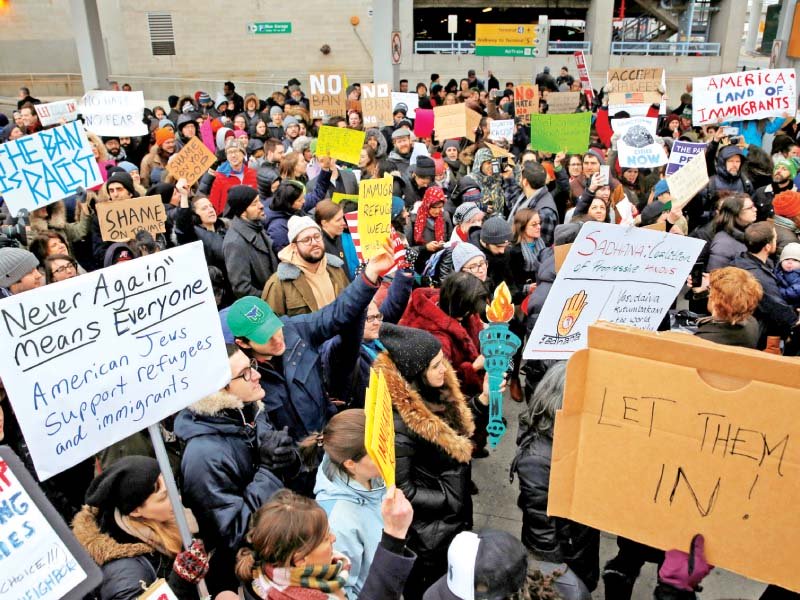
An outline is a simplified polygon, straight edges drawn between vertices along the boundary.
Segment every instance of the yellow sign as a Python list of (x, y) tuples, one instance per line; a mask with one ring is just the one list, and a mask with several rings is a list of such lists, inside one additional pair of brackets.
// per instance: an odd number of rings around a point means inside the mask
[(395, 434), (391, 398), (385, 378), (382, 372), (377, 374), (371, 369), (370, 378), (370, 384), (367, 391), (367, 403), (365, 407), (366, 420), (365, 439), (365, 448), (368, 454), (378, 468), (387, 487), (395, 485), (395, 469), (396, 465), (395, 452)]
[(476, 37), (475, 42), (476, 46), (535, 46), (537, 38), (537, 26), (533, 24), (476, 24)]
[(342, 202), (352, 201), (357, 203), (359, 199), (358, 194), (347, 194), (338, 192), (334, 192), (332, 196), (331, 201), (336, 204), (340, 204)]
[(362, 180), (359, 185), (358, 216), (358, 232), (362, 254), (365, 260), (369, 259), (384, 252), (384, 246), (387, 240), (391, 235), (391, 211), (393, 184), (393, 177), (388, 174), (380, 179)]
[(364, 144), (365, 136), (365, 132), (341, 127), (322, 126), (319, 131), (316, 154), (319, 156), (326, 156), (352, 164), (359, 164), (361, 150)]

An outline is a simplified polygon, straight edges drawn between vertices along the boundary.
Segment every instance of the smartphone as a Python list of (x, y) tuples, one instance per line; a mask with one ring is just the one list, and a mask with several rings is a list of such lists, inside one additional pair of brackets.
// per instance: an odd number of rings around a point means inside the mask
[(693, 267), (691, 271), (691, 286), (694, 288), (698, 288), (702, 286), (702, 280), (704, 269), (704, 264), (701, 262), (696, 262)]
[(608, 165), (601, 165), (599, 171), (604, 184), (608, 185), (609, 181), (610, 171), (610, 166)]

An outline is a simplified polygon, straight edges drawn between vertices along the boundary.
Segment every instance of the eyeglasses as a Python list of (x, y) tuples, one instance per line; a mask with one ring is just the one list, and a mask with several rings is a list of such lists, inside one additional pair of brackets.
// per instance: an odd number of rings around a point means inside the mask
[(52, 272), (54, 275), (63, 273), (67, 271), (76, 271), (76, 265), (70, 262), (66, 264), (53, 270)]
[(382, 313), (377, 313), (373, 315), (368, 315), (366, 318), (366, 322), (367, 324), (372, 323), (378, 323), (382, 322), (384, 317), (383, 317)]
[(251, 359), (249, 367), (245, 371), (231, 379), (231, 383), (235, 380), (240, 378), (247, 382), (251, 381), (253, 372), (257, 370), (257, 362), (255, 359)]
[(477, 273), (488, 268), (488, 263), (485, 259), (480, 261), (471, 266), (466, 266), (462, 267), (462, 270), (471, 273)]
[(322, 242), (322, 238), (321, 234), (315, 234), (299, 239), (295, 239), (295, 243), (299, 245), (309, 245), (314, 242), (318, 243)]

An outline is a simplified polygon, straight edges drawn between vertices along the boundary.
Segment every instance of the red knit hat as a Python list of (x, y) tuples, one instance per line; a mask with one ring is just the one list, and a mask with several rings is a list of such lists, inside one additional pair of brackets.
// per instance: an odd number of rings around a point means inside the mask
[(158, 128), (155, 133), (155, 143), (160, 147), (169, 139), (174, 139), (174, 132), (167, 128)]
[(787, 218), (793, 218), (800, 215), (800, 192), (794, 191), (785, 191), (775, 196), (773, 200), (773, 207), (776, 215)]

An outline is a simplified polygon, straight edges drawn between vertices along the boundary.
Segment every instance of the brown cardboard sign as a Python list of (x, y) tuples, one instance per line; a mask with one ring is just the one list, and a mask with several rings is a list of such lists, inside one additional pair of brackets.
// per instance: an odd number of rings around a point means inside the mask
[(148, 196), (140, 198), (103, 202), (96, 205), (97, 214), (103, 241), (122, 242), (134, 239), (137, 232), (145, 230), (151, 233), (154, 237), (159, 233), (165, 233), (166, 212), (160, 196)]
[(188, 185), (191, 186), (211, 167), (216, 160), (214, 155), (197, 136), (191, 138), (181, 150), (170, 159), (167, 165), (167, 171), (175, 180), (186, 179)]
[(527, 84), (522, 84), (514, 87), (514, 114), (518, 117), (524, 117), (533, 114), (538, 114), (539, 110), (539, 91), (538, 86)]
[(663, 73), (663, 68), (639, 68), (631, 67), (629, 68), (613, 68), (608, 70), (608, 83), (613, 85), (613, 92), (657, 92), (661, 84)]
[(800, 374), (796, 359), (722, 345), (677, 332), (657, 333), (600, 322), (588, 328), (588, 347), (575, 353), (568, 363), (563, 407), (556, 416), (547, 514), (563, 517), (658, 548), (687, 550), (694, 534), (703, 533), (708, 562), (745, 576), (800, 592), (800, 570), (796, 569), (800, 542), (797, 535), (797, 491), (800, 487), (800, 406), (797, 402)]
[(465, 137), (475, 142), (475, 130), (478, 126), (481, 118), (480, 114), (468, 108), (463, 103), (454, 105), (438, 106), (434, 108), (434, 128), (437, 140), (442, 140)]
[(548, 107), (548, 114), (567, 114), (576, 112), (580, 103), (581, 92), (551, 92), (545, 97)]
[(323, 118), (335, 116), (345, 116), (347, 108), (345, 78), (341, 73), (309, 73), (310, 83), (310, 107), (312, 119)]
[(380, 83), (376, 84), (361, 84), (361, 106), (363, 113), (364, 127), (380, 127), (393, 124), (392, 103), (391, 96), (392, 88), (389, 83)]

